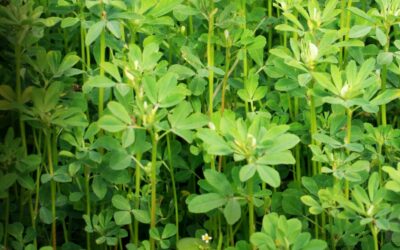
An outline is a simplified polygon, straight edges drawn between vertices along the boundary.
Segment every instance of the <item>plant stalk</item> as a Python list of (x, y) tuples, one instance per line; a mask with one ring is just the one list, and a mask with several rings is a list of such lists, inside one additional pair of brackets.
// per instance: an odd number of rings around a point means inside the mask
[[(56, 226), (56, 185), (55, 181), (52, 179), (50, 180), (51, 194), (51, 203), (52, 223), (52, 245), (53, 249), (57, 249)], [(51, 135), (51, 131), (46, 131), (49, 133), (45, 135), (46, 140), (49, 171), (53, 179), (54, 175), (54, 169), (52, 155)]]
[(207, 51), (207, 58), (208, 70), (209, 76), (208, 74), (209, 92), (209, 103), (208, 112), (209, 116), (211, 116), (213, 112), (213, 106), (214, 84), (214, 68), (213, 70), (214, 64), (214, 44), (213, 40), (214, 34), (214, 16), (216, 12), (216, 10), (214, 10), (214, 0), (210, 0), (210, 5), (211, 11), (209, 15), (208, 26), (208, 30)]
[[(156, 174), (157, 170), (157, 145), (158, 143), (157, 134), (153, 132), (151, 134), (152, 144), (151, 165), (151, 217), (151, 221), (150, 228), (152, 229), (156, 227), (156, 211), (157, 207), (156, 198), (156, 194), (157, 178)], [(150, 238), (150, 246), (151, 250), (155, 250), (155, 241), (151, 236)]]
[(172, 158), (171, 150), (170, 135), (167, 135), (167, 146), (168, 156), (170, 168), (170, 172), (172, 185), (173, 197), (174, 201), (175, 219), (176, 231), (177, 231), (176, 236), (176, 240), (178, 243), (179, 239), (179, 219), (178, 202), (176, 186), (176, 184), (174, 176), (174, 168)]

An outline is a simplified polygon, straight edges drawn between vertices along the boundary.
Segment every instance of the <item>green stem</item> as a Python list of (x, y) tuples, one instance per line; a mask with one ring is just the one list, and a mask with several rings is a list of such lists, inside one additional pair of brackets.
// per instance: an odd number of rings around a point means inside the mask
[[(350, 144), (351, 143), (351, 139), (352, 121), (352, 113), (353, 111), (349, 108), (348, 107), (346, 111), (347, 115), (347, 122), (346, 135), (345, 142), (346, 144)], [(345, 183), (345, 196), (348, 200), (349, 198), (349, 182), (346, 178)], [(349, 150), (348, 153), (350, 153)]]
[[(22, 105), (22, 84), (20, 75), (21, 69), (21, 46), (18, 44), (16, 44), (14, 54), (15, 52), (15, 65), (16, 73), (15, 78), (16, 76), (16, 88), (17, 102)], [(19, 115), (19, 120), (20, 134), (25, 157), (27, 154), (27, 148), (26, 135), (25, 124), (23, 120), (22, 121), (21, 112)]]
[[(310, 88), (308, 92), (308, 97), (310, 101), (310, 131), (311, 141), (312, 145), (317, 145), (317, 143), (313, 138), (313, 134), (314, 136), (317, 132), (317, 119), (315, 103), (314, 97)], [(319, 173), (319, 171), (317, 167), (317, 162), (313, 161), (312, 160), (313, 170), (313, 175), (315, 175)]]
[[(381, 89), (381, 93), (385, 91), (386, 90), (387, 80), (387, 65), (383, 65), (382, 67), (381, 82), (382, 82)], [(384, 126), (388, 125), (387, 124), (386, 108), (386, 104), (382, 104), (380, 108), (381, 114), (381, 124)], [(387, 52), (389, 51), (390, 41), (390, 36), (389, 32), (390, 28), (389, 26), (386, 31), (386, 35), (388, 40), (384, 48), (384, 51)]]
[[(80, 38), (81, 46), (81, 51), (82, 67), (82, 71), (85, 71), (86, 67), (86, 54), (85, 47), (86, 31), (84, 25), (83, 26), (84, 20), (84, 5), (85, 7), (84, 1), (81, 0), (80, 3), (80, 19), (81, 23), (80, 28), (80, 32), (81, 40)], [(85, 82), (86, 78), (86, 74), (82, 74), (82, 81)]]
[[(90, 168), (89, 166), (85, 166), (85, 183), (86, 201), (86, 213), (89, 218), (91, 218), (91, 208), (90, 189)], [(86, 242), (87, 250), (90, 250), (91, 248), (91, 240), (90, 233), (88, 232), (86, 232)]]
[(378, 157), (378, 170), (381, 187), (383, 184), (383, 180), (382, 165), (381, 161), (382, 151), (383, 147), (382, 144), (378, 144), (378, 151), (377, 149)]
[[(137, 165), (136, 163), (135, 174), (135, 209), (139, 209), (140, 207), (140, 201), (141, 183), (141, 168), (138, 163)], [(134, 222), (134, 238), (133, 240), (135, 245), (138, 245), (139, 241), (139, 221), (135, 219)], [(140, 162), (141, 158), (142, 155), (138, 153), (136, 156), (137, 161)]]
[(372, 224), (370, 224), (370, 226), (371, 232), (373, 236), (374, 246), (374, 250), (379, 250), (378, 232), (376, 227)]
[(178, 243), (179, 239), (179, 219), (178, 202), (176, 186), (176, 184), (174, 176), (174, 168), (172, 158), (170, 141), (170, 137), (171, 136), (167, 135), (167, 145), (168, 157), (170, 168), (170, 172), (172, 185), (174, 204), (175, 215), (175, 219), (176, 231), (177, 231), (176, 236), (176, 240)]
[(249, 229), (249, 241), (251, 236), (255, 231), (255, 223), (254, 210), (253, 193), (254, 177), (253, 177), (248, 180), (247, 185), (248, 202), (249, 212), (248, 219), (249, 219), (248, 223)]
[(4, 229), (3, 244), (5, 249), (7, 249), (8, 235), (9, 216), (10, 212), (10, 195), (8, 191), (8, 195), (6, 199), (5, 200), (5, 207), (4, 224)]
[[(340, 29), (345, 29), (346, 13), (345, 9), (346, 7), (346, 0), (341, 0), (341, 10), (340, 21), (339, 26), (340, 24)], [(342, 68), (343, 64), (343, 59), (344, 47), (342, 47), (339, 54), (339, 64)], [(340, 39), (343, 40), (343, 39), (344, 38)]]
[(226, 47), (225, 66), (225, 73), (222, 84), (221, 103), (221, 115), (223, 115), (225, 108), (225, 99), (226, 91), (230, 68), (230, 56), (231, 58), (230, 49), (230, 38), (227, 34), (226, 37)]
[[(247, 46), (243, 46), (243, 82), (246, 87), (247, 82), (248, 70), (247, 49)], [(242, 29), (245, 30), (247, 29), (246, 18), (246, 0), (242, 0), (242, 15), (244, 20), (243, 24)], [(245, 104), (246, 114), (248, 113), (247, 104), (246, 102)]]
[[(345, 20), (346, 24), (346, 27), (345, 42), (349, 40), (349, 34), (351, 18), (351, 13), (349, 9), (351, 8), (352, 4), (352, 0), (348, 0), (347, 5), (346, 16)], [(346, 62), (347, 54), (347, 50), (346, 47), (343, 47), (343, 58), (345, 64)]]
[[(157, 178), (156, 174), (157, 170), (157, 145), (158, 143), (157, 134), (153, 132), (151, 132), (152, 145), (151, 164), (151, 175), (150, 179), (151, 183), (151, 219), (150, 228), (152, 229), (156, 227), (156, 210), (157, 206), (156, 201), (156, 194)], [(151, 250), (155, 250), (155, 241), (151, 236), (150, 238), (150, 246)]]
[(211, 10), (209, 17), (208, 24), (208, 30), (207, 51), (207, 56), (208, 70), (209, 76), (208, 74), (209, 90), (209, 103), (208, 112), (210, 116), (212, 115), (213, 111), (213, 106), (214, 84), (214, 68), (213, 70), (214, 64), (214, 45), (213, 41), (214, 33), (214, 16), (216, 12), (216, 10), (214, 10), (214, 0), (210, 0), (210, 4)]
[[(269, 51), (272, 47), (273, 30), (271, 26), (268, 31), (268, 49)], [(272, 0), (268, 0), (268, 18), (272, 18), (272, 13), (273, 9)]]
[[(100, 36), (100, 76), (104, 76), (105, 74), (104, 66), (105, 60), (105, 30), (103, 30)], [(98, 105), (98, 113), (99, 117), (101, 117), (103, 113), (104, 107), (104, 88), (99, 88)]]
[[(52, 179), (50, 180), (51, 192), (51, 203), (52, 223), (52, 243), (53, 249), (57, 249), (56, 226), (56, 185), (55, 181)], [(49, 168), (50, 176), (54, 177), (54, 169), (52, 155), (51, 133), (51, 132), (52, 131), (48, 130), (46, 136), (47, 153), (48, 159), (48, 164)]]

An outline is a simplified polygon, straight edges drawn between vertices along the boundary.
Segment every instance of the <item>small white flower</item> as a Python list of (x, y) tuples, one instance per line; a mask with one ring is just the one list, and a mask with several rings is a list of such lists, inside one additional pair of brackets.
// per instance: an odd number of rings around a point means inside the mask
[(212, 130), (216, 130), (216, 128), (213, 122), (209, 122), (208, 125), (208, 127)]
[(207, 234), (209, 233), (205, 233), (205, 234), (201, 236), (203, 237), (201, 237), (204, 242), (208, 244), (210, 240), (211, 242), (212, 238), (212, 237)]
[(370, 217), (371, 216), (373, 212), (374, 208), (374, 205), (371, 205), (368, 210), (367, 213)]
[(132, 75), (127, 67), (125, 69), (125, 74), (129, 80), (133, 82), (135, 80), (135, 76), (134, 78), (133, 73)]
[(138, 60), (135, 60), (134, 63), (134, 68), (137, 70), (139, 66), (139, 64)]
[(228, 40), (230, 35), (230, 34), (228, 30), (224, 30), (224, 35), (226, 40)]
[(343, 98), (345, 96), (349, 89), (349, 85), (347, 84), (345, 84), (342, 88), (340, 92), (340, 94)]
[(312, 61), (316, 61), (314, 60), (317, 59), (318, 53), (319, 52), (318, 47), (314, 44), (310, 42), (309, 45), (309, 52), (310, 58)]

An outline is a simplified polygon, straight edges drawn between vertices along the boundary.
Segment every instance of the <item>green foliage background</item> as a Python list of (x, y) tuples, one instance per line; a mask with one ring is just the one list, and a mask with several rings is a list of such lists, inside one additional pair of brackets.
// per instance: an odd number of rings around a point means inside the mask
[(0, 248), (21, 250), (48, 249), (237, 249), (400, 249), (400, 153), (399, 106), (400, 46), (400, 1), (395, 0), (130, 0), (0, 0), (0, 135)]

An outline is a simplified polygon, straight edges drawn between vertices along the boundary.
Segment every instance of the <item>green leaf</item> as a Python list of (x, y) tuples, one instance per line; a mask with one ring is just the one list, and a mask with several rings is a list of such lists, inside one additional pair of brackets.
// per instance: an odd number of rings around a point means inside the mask
[(204, 171), (204, 176), (206, 180), (219, 194), (226, 195), (231, 195), (233, 194), (233, 190), (230, 183), (229, 182), (224, 174), (216, 171), (217, 170), (212, 170), (208, 169)]
[(99, 176), (95, 176), (93, 179), (92, 186), (93, 191), (97, 197), (101, 200), (104, 198), (107, 192), (107, 184), (103, 179), (103, 178)]
[(12, 88), (8, 85), (0, 85), (0, 96), (1, 96), (5, 99), (12, 102), (15, 101), (16, 101), (16, 94)]
[(387, 89), (382, 93), (380, 94), (371, 101), (371, 104), (374, 105), (381, 105), (386, 104), (400, 97), (400, 89)]
[(313, 72), (312, 75), (315, 79), (317, 83), (325, 89), (329, 90), (332, 93), (336, 95), (340, 95), (340, 93), (339, 91), (332, 82), (330, 76), (328, 74), (320, 72)]
[(136, 220), (140, 222), (141, 223), (146, 224), (150, 224), (150, 220), (151, 220), (149, 212), (145, 210), (134, 209), (130, 212), (132, 212)]
[(76, 64), (79, 62), (80, 58), (79, 56), (73, 54), (69, 54), (64, 57), (57, 71), (57, 75), (61, 75), (65, 72), (70, 69)]
[(257, 160), (257, 163), (265, 165), (270, 165), (289, 164), (294, 164), (295, 162), (295, 160), (291, 152), (292, 151), (286, 150), (285, 151), (268, 154), (267, 154), (263, 156)]
[(163, 239), (167, 239), (173, 236), (177, 233), (177, 229), (175, 225), (175, 224), (168, 223), (165, 227), (162, 233), (161, 238)]
[(193, 133), (191, 130), (202, 127), (207, 124), (207, 117), (203, 114), (199, 113), (189, 114), (193, 111), (191, 106), (188, 102), (184, 101), (177, 106), (173, 109), (172, 113), (168, 115), (168, 119), (171, 125), (171, 130), (176, 134), (184, 139), (188, 142), (191, 143), (193, 139)]
[(316, 134), (312, 137), (317, 141), (321, 143), (326, 144), (332, 147), (333, 148), (338, 148), (342, 146), (342, 143), (334, 139), (327, 135), (323, 134)]
[(127, 210), (127, 211), (131, 210), (131, 206), (129, 200), (121, 195), (120, 195), (117, 194), (112, 197), (112, 203), (114, 207), (120, 210)]
[(61, 28), (65, 28), (70, 27), (74, 25), (79, 22), (79, 18), (75, 17), (65, 17), (67, 18), (63, 18), (61, 22)]
[(106, 72), (107, 73), (111, 75), (117, 82), (121, 82), (122, 81), (118, 68), (115, 64), (108, 62), (104, 62), (102, 67), (103, 67)]
[(371, 30), (372, 28), (371, 26), (363, 25), (353, 25), (349, 32), (349, 38), (358, 38), (363, 37), (368, 34)]
[(52, 224), (53, 219), (51, 211), (47, 208), (42, 206), (41, 208), (40, 206), (39, 214), (40, 220), (45, 224)]
[(371, 201), (373, 201), (375, 196), (375, 193), (378, 191), (380, 183), (379, 177), (377, 173), (378, 172), (373, 172), (375, 173), (372, 173), (369, 179), (368, 184), (368, 194), (370, 198)]
[(200, 129), (197, 134), (197, 137), (201, 139), (204, 143), (206, 147), (205, 148), (208, 153), (214, 155), (228, 155), (232, 153), (233, 151), (229, 146), (228, 144), (216, 131), (208, 129)]
[(114, 82), (110, 79), (104, 76), (96, 75), (98, 76), (91, 77), (84, 83), (83, 87), (83, 91), (86, 93), (88, 93), (91, 89), (95, 87), (100, 88), (107, 88), (115, 86), (115, 82)]
[(281, 91), (289, 91), (298, 88), (299, 85), (298, 82), (292, 79), (286, 78), (281, 78), (274, 85), (276, 90)]
[(176, 243), (177, 249), (178, 250), (194, 250), (201, 249), (200, 247), (204, 248), (203, 249), (207, 247), (206, 243), (204, 242), (199, 238), (182, 238)]
[(0, 192), (3, 191), (5, 191), (13, 185), (17, 179), (18, 176), (14, 173), (10, 173), (0, 176)]
[(284, 134), (275, 138), (271, 145), (267, 148), (265, 152), (268, 154), (273, 154), (275, 153), (284, 151), (292, 148), (296, 145), (297, 145), (300, 140), (296, 135), (290, 134)]
[(125, 169), (131, 165), (132, 159), (131, 161), (131, 156), (124, 150), (116, 150), (107, 154), (107, 158), (109, 158), (109, 165), (110, 169), (117, 170), (121, 170)]
[(262, 181), (268, 184), (272, 187), (276, 188), (280, 186), (281, 181), (279, 173), (276, 170), (271, 167), (264, 165), (257, 165), (257, 171)]
[(131, 224), (131, 215), (129, 211), (116, 211), (114, 214), (114, 219), (116, 224), (119, 225), (126, 225)]
[(188, 208), (191, 213), (206, 213), (212, 210), (223, 206), (226, 202), (226, 198), (223, 196), (219, 194), (215, 193), (210, 193), (206, 194), (198, 195), (191, 200), (189, 201)]
[(375, 20), (366, 13), (360, 9), (356, 7), (351, 7), (347, 9), (349, 10), (353, 13), (359, 16), (372, 23), (372, 24), (375, 23)]
[(35, 189), (35, 183), (33, 179), (29, 174), (24, 174), (26, 175), (19, 175), (17, 180), (20, 185), (26, 189), (32, 191)]
[(257, 233), (252, 234), (250, 240), (250, 241), (252, 244), (260, 249), (267, 250), (275, 250), (276, 248), (276, 246), (273, 239), (268, 235), (264, 233), (260, 232), (255, 232)]
[(113, 101), (110, 101), (107, 106), (113, 115), (122, 121), (127, 124), (131, 124), (131, 118), (129, 114), (123, 105), (117, 102)]
[(388, 65), (392, 63), (393, 59), (393, 53), (389, 52), (380, 52), (377, 57), (377, 63), (380, 65)]
[(157, 0), (157, 5), (148, 12), (147, 14), (155, 17), (160, 17), (170, 12), (182, 2), (184, 0), (159, 0), (158, 2)]
[(111, 132), (118, 132), (123, 130), (127, 128), (127, 125), (125, 124), (120, 120), (113, 116), (109, 115), (103, 115), (98, 122), (98, 126), (106, 131)]
[(100, 21), (96, 23), (89, 27), (86, 37), (85, 44), (87, 46), (91, 45), (100, 35), (104, 28), (106, 24), (105, 21)]
[(157, 84), (156, 80), (153, 76), (149, 76), (145, 75), (142, 80), (142, 85), (145, 92), (146, 96), (151, 102), (153, 104), (157, 104), (158, 98)]
[(124, 148), (126, 148), (132, 145), (135, 141), (135, 130), (131, 127), (129, 127), (129, 128), (123, 131), (121, 140), (123, 149)]
[(387, 38), (384, 32), (378, 27), (376, 27), (376, 37), (379, 42), (382, 45), (380, 46), (385, 46), (387, 42)]
[(328, 247), (326, 242), (322, 240), (313, 239), (302, 249), (305, 250), (323, 250), (328, 248), (326, 247)]
[(107, 21), (106, 24), (107, 29), (111, 32), (112, 35), (119, 39), (121, 37), (120, 22), (118, 21)]
[(236, 199), (232, 198), (233, 199), (229, 199), (225, 206), (223, 213), (226, 220), (229, 225), (233, 225), (234, 224), (240, 219), (241, 215), (241, 208), (239, 203)]
[(177, 75), (178, 76), (178, 80), (181, 80), (189, 78), (195, 75), (195, 72), (191, 69), (185, 66), (178, 64), (173, 64), (168, 70), (173, 73)]
[(257, 169), (255, 164), (247, 164), (241, 168), (239, 173), (240, 181), (244, 182), (248, 180), (253, 177)]

